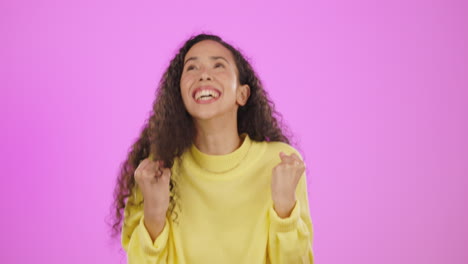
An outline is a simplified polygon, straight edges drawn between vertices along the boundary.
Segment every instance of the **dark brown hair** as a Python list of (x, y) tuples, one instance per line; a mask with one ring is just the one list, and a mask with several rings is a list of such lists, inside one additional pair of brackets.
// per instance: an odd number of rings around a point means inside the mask
[[(278, 141), (289, 143), (289, 138), (286, 134), (285, 126), (280, 123), (282, 117), (274, 110), (274, 105), (270, 100), (260, 81), (252, 67), (240, 51), (222, 40), (219, 36), (207, 34), (199, 34), (188, 39), (179, 50), (162, 76), (157, 90), (152, 112), (147, 123), (143, 128), (139, 137), (131, 147), (126, 160), (121, 164), (113, 195), (114, 201), (111, 208), (111, 225), (112, 237), (119, 235), (122, 227), (123, 213), (127, 199), (135, 185), (134, 172), (142, 160), (148, 157), (150, 153), (158, 160), (163, 160), (165, 167), (172, 168), (175, 159), (180, 157), (192, 144), (196, 132), (192, 118), (185, 108), (181, 95), (180, 83), (185, 55), (194, 44), (204, 40), (212, 40), (221, 44), (231, 52), (236, 63), (240, 85), (249, 84), (251, 93), (246, 105), (239, 107), (237, 117), (239, 134), (247, 133), (252, 140), (259, 141)], [(176, 187), (175, 183), (171, 178), (170, 185), (171, 194), (168, 215), (172, 215), (175, 207)]]

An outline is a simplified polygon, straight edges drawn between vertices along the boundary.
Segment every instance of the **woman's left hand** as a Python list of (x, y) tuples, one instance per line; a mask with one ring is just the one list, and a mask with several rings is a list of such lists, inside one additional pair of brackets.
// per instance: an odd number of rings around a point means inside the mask
[(274, 204), (274, 208), (279, 217), (284, 218), (289, 217), (296, 203), (296, 188), (301, 177), (305, 170), (305, 166), (302, 160), (294, 153), (290, 155), (287, 155), (280, 151), (281, 162), (273, 168), (272, 181), (272, 199)]

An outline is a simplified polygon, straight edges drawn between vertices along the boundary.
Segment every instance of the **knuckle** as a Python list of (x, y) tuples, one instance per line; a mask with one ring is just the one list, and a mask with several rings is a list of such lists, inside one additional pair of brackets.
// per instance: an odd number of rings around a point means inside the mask
[(136, 178), (140, 178), (141, 176), (141, 174), (139, 170), (136, 170), (134, 173), (134, 177)]
[(167, 170), (161, 172), (164, 173), (170, 176), (171, 175), (172, 175), (171, 169), (167, 169)]

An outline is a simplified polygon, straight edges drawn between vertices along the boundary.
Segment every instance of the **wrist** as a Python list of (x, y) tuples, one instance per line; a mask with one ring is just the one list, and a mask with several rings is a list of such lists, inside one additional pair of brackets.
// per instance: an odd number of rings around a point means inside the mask
[(286, 200), (275, 202), (274, 201), (273, 207), (275, 211), (280, 218), (286, 218), (290, 216), (296, 204), (296, 199), (292, 200), (284, 201)]
[(164, 221), (166, 217), (166, 214), (167, 210), (160, 209), (156, 208), (153, 207), (153, 208), (148, 207), (148, 209), (145, 205), (144, 212), (145, 218), (152, 221)]

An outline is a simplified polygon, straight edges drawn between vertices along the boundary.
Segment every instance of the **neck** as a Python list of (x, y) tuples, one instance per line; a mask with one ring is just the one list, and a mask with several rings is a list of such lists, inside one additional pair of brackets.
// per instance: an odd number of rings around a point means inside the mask
[(194, 144), (203, 153), (211, 155), (223, 155), (231, 153), (241, 146), (242, 142), (237, 129), (237, 119), (218, 117), (208, 120), (197, 120), (195, 124), (197, 132)]

